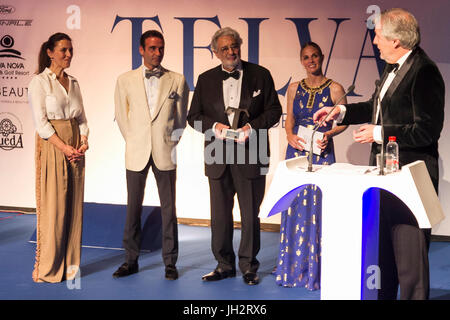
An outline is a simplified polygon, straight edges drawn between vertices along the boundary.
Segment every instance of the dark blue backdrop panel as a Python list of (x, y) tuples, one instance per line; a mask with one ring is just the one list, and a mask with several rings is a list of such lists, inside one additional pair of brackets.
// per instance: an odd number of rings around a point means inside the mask
[[(124, 228), (126, 217), (126, 205), (119, 205), (96, 203), (84, 203), (82, 241), (82, 246), (87, 246), (111, 248), (123, 248), (122, 241)], [(146, 250), (153, 251), (161, 249), (162, 244), (161, 219), (161, 212), (160, 207), (144, 206), (142, 213), (142, 234), (141, 249)], [(30, 240), (31, 241), (36, 241), (36, 229)]]

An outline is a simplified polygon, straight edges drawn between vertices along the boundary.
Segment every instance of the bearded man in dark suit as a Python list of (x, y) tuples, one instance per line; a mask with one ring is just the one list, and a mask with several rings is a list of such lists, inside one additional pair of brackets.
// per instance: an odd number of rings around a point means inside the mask
[[(328, 118), (343, 124), (354, 124), (367, 123), (354, 132), (354, 140), (361, 143), (372, 143), (370, 163), (376, 165), (376, 156), (387, 142), (389, 136), (395, 136), (399, 147), (399, 158), (400, 166), (419, 160), (424, 160), (437, 193), (439, 180), (438, 165), (438, 140), (443, 127), (445, 87), (442, 77), (436, 65), (419, 46), (420, 32), (417, 21), (412, 14), (403, 9), (394, 8), (383, 12), (376, 22), (374, 43), (380, 51), (380, 56), (387, 64), (371, 100), (337, 107)], [(401, 299), (427, 299), (429, 294), (429, 275), (428, 252), (431, 230), (419, 228), (412, 214), (390, 194), (381, 189), (380, 198), (379, 262), (381, 273), (381, 287), (378, 293), (378, 299), (396, 299), (399, 284)], [(331, 109), (323, 108), (314, 115), (314, 121), (320, 121)]]
[[(199, 75), (188, 116), (188, 123), (195, 129), (205, 134), (205, 173), (209, 180), (210, 190), (212, 246), (213, 253), (218, 263), (214, 271), (202, 277), (203, 281), (215, 281), (236, 276), (235, 262), (236, 258), (233, 248), (233, 215), (234, 197), (237, 192), (241, 216), (241, 238), (239, 250), (239, 267), (243, 275), (244, 282), (252, 286), (259, 283), (257, 272), (259, 263), (256, 257), (260, 248), (260, 223), (258, 215), (265, 189), (265, 176), (269, 163), (269, 151), (268, 130), (279, 121), (282, 111), (270, 72), (261, 66), (240, 60), (240, 48), (242, 40), (237, 32), (230, 28), (224, 28), (217, 31), (212, 38), (211, 48), (222, 64)], [(226, 137), (228, 130), (234, 123), (238, 132), (234, 139)]]

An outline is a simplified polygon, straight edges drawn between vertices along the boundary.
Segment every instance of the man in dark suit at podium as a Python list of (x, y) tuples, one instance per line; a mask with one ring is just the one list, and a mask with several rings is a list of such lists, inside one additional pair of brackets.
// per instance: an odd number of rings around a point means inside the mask
[[(279, 121), (282, 111), (270, 72), (261, 66), (240, 60), (240, 48), (242, 41), (238, 33), (230, 28), (224, 28), (217, 31), (212, 38), (211, 47), (217, 58), (222, 61), (220, 65), (201, 74), (198, 78), (188, 116), (188, 123), (195, 129), (205, 134), (205, 173), (209, 180), (211, 209), (212, 251), (218, 263), (216, 269), (202, 277), (202, 281), (215, 281), (236, 276), (235, 255), (233, 248), (233, 213), (234, 197), (237, 192), (241, 216), (241, 238), (239, 250), (239, 267), (243, 275), (244, 282), (252, 286), (259, 283), (257, 272), (259, 263), (256, 257), (260, 248), (260, 223), (258, 215), (265, 189), (265, 176), (269, 162), (269, 151), (268, 130)], [(228, 129), (237, 129), (235, 137)], [(227, 139), (227, 132), (231, 134)]]
[[(403, 9), (391, 9), (382, 13), (376, 22), (374, 43), (380, 51), (381, 58), (387, 62), (384, 72), (371, 100), (337, 107), (328, 118), (333, 119), (342, 124), (356, 124), (367, 123), (354, 132), (354, 140), (361, 143), (372, 143), (370, 163), (376, 165), (376, 154), (380, 153), (381, 147), (386, 144), (389, 136), (396, 136), (399, 147), (399, 156), (400, 166), (419, 160), (424, 160), (436, 191), (438, 191), (438, 140), (443, 126), (445, 87), (442, 77), (436, 65), (419, 46), (420, 34), (418, 23), (412, 14)], [(411, 215), (405, 214), (405, 208), (399, 204), (394, 204), (392, 195), (382, 191), (380, 195), (380, 253), (381, 287), (378, 293), (379, 299), (396, 299), (399, 284), (401, 299), (427, 299), (429, 294), (429, 277), (428, 252), (431, 230), (418, 228), (417, 223)], [(324, 108), (314, 115), (314, 121), (320, 121), (332, 109)]]

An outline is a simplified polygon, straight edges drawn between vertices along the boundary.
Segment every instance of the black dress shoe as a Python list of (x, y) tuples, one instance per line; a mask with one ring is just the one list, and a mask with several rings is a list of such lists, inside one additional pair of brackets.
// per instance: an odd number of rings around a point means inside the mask
[(168, 280), (174, 280), (178, 279), (178, 272), (175, 266), (166, 266), (165, 271), (165, 278)]
[(232, 269), (234, 270), (225, 271), (219, 268), (216, 269), (210, 273), (206, 274), (207, 275), (202, 276), (202, 280), (205, 281), (209, 282), (210, 281), (218, 281), (227, 278), (236, 276), (236, 270)]
[(124, 263), (114, 272), (113, 277), (116, 278), (124, 277), (132, 274), (137, 273), (139, 268), (137, 263), (133, 264)]
[(258, 273), (250, 272), (246, 272), (243, 276), (243, 280), (246, 284), (251, 285), (257, 285), (259, 282), (259, 278), (257, 274)]

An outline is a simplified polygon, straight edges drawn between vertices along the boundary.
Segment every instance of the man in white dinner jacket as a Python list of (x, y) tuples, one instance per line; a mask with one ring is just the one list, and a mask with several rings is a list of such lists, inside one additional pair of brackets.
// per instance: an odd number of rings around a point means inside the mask
[(138, 261), (141, 238), (141, 216), (144, 193), (148, 172), (151, 165), (156, 180), (161, 204), (162, 224), (162, 255), (165, 266), (165, 279), (174, 280), (178, 278), (178, 273), (175, 265), (178, 257), (178, 237), (175, 201), (176, 169), (175, 148), (186, 125), (186, 120), (189, 89), (184, 76), (164, 68), (160, 65), (164, 55), (164, 39), (162, 34), (155, 30), (150, 30), (141, 35), (139, 50), (144, 62), (142, 66), (118, 76), (115, 92), (115, 117), (122, 135), (125, 139), (126, 147), (125, 155), (128, 198), (127, 203), (127, 214), (123, 240), (126, 256), (125, 261), (112, 276), (123, 277), (138, 272)]

